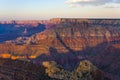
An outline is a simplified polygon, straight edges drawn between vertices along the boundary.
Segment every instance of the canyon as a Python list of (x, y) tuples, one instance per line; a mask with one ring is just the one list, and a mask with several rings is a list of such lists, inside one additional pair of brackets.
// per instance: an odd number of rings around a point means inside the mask
[(109, 78), (104, 80), (119, 80), (120, 78), (120, 66), (119, 68), (120, 62), (120, 19), (77, 19), (55, 18), (53, 19), (47, 20), (31, 21), (33, 20), (23, 21), (16, 21), (0, 22), (0, 43), (1, 41), (0, 48), (0, 57), (3, 58), (10, 58), (14, 60), (19, 59), (30, 61), (36, 64), (42, 65), (43, 62), (48, 61), (54, 61), (59, 64), (66, 70), (73, 71), (75, 68), (81, 61), (86, 60), (90, 61), (91, 63), (102, 71), (105, 77)]

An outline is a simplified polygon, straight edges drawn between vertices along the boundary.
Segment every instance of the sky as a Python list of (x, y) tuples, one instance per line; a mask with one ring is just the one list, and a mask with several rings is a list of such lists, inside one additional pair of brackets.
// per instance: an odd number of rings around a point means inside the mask
[(42, 19), (59, 18), (120, 18), (120, 0), (0, 0), (0, 20), (37, 20)]

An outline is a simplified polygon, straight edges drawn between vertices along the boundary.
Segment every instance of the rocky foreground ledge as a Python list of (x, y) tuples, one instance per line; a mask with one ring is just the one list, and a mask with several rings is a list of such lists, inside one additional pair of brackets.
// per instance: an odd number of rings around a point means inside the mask
[(0, 80), (113, 80), (113, 79), (106, 77), (103, 72), (93, 65), (90, 61), (86, 60), (81, 61), (78, 65), (73, 71), (69, 71), (62, 68), (62, 66), (61, 66), (54, 61), (49, 61), (43, 62), (43, 66), (38, 65), (34, 64), (31, 62), (22, 61), (18, 60), (4, 59), (0, 59)]
[(45, 68), (41, 66), (33, 64), (34, 63), (23, 61), (18, 60), (4, 59), (0, 59), (0, 80), (52, 80), (50, 79), (46, 76), (44, 72), (45, 72)]

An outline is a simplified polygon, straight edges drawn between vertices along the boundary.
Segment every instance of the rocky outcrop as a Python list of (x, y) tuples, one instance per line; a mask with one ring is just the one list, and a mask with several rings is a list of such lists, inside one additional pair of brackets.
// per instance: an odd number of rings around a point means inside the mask
[(43, 66), (47, 67), (46, 68), (46, 75), (47, 73), (49, 77), (62, 80), (64, 79), (65, 80), (104, 80), (105, 76), (103, 75), (102, 71), (101, 71), (97, 68), (90, 62), (86, 60), (82, 61), (81, 61), (79, 65), (78, 64), (77, 68), (72, 71), (69, 71), (65, 70), (58, 65), (53, 61), (49, 62), (43, 62)]
[(50, 78), (45, 74), (45, 68), (42, 66), (37, 65), (30, 62), (17, 60), (14, 61), (9, 59), (0, 59), (0, 80), (54, 80)]

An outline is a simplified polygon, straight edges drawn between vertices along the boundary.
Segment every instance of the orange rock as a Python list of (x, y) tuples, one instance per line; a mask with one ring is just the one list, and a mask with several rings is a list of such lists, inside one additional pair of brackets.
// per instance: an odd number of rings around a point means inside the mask
[(12, 56), (10, 54), (6, 53), (2, 54), (0, 54), (0, 57), (3, 58), (10, 58)]
[(12, 60), (16, 60), (17, 58), (17, 56), (12, 56), (11, 58)]
[(34, 55), (29, 57), (32, 59), (35, 59), (37, 57)]

